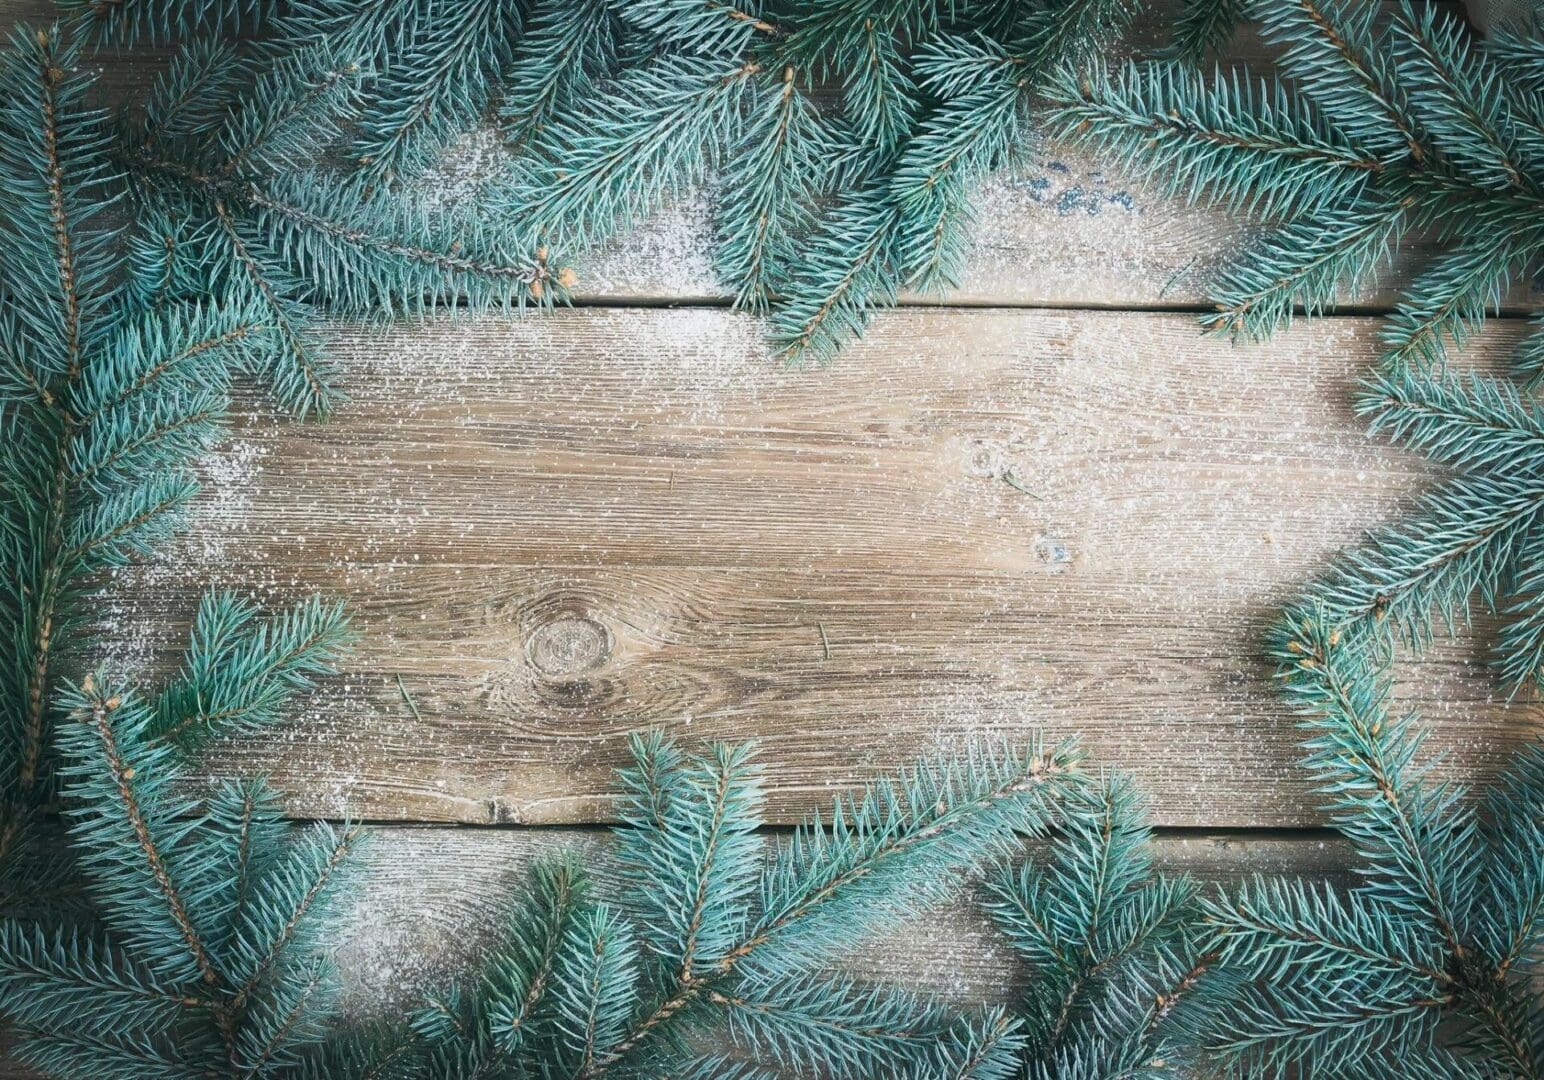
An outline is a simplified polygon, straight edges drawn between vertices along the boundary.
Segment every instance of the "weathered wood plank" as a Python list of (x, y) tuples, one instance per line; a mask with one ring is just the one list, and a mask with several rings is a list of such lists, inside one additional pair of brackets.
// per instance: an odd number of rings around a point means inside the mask
[[(979, 195), (980, 236), (959, 288), (943, 297), (911, 297), (908, 302), (989, 305), (1081, 306), (1124, 308), (1202, 304), (1206, 301), (1205, 283), (1244, 245), (1251, 231), (1233, 214), (1181, 207), (1171, 199), (1110, 172), (1086, 154), (1053, 144), (1018, 172), (987, 183)], [(580, 302), (701, 301), (728, 297), (713, 279), (710, 254), (712, 229), (705, 196), (677, 204), (601, 252), (578, 258)], [(461, 141), (428, 186), (432, 198), (445, 202), (468, 199), (497, 168), (504, 155), (495, 133), (484, 130)], [(97, 58), (110, 97), (129, 101), (143, 94), (164, 61), (165, 50), (141, 48), (128, 53), (107, 50)], [(1268, 70), (1271, 50), (1246, 26), (1228, 50), (1228, 62)], [(53, 10), (49, 0), (0, 0), (0, 31), (19, 21), (44, 22)], [(1412, 236), (1385, 280), (1396, 284), (1429, 257), (1433, 248), (1422, 237)], [(1137, 25), (1128, 47), (1138, 51), (1166, 39), (1168, 14), (1161, 6)], [(1394, 301), (1393, 289), (1381, 286), (1344, 298), (1347, 302), (1384, 308)], [(1526, 309), (1539, 297), (1520, 285), (1508, 299), (1509, 308)]]
[[(563, 846), (580, 846), (597, 878), (597, 895), (615, 897), (622, 888), (603, 833), (550, 830), (394, 828), (379, 830), (365, 850), (358, 900), (338, 920), (337, 961), (347, 986), (347, 1006), (358, 1016), (410, 1007), (418, 995), (475, 966), (498, 936), (532, 858)], [(1027, 975), (966, 894), (957, 903), (887, 938), (856, 943), (847, 969), (858, 977), (890, 980), (962, 1004), (1013, 1001)], [(1199, 834), (1185, 837), (1165, 836), (1155, 841), (1156, 868), (1170, 873), (1185, 872), (1207, 882), (1230, 883), (1254, 874), (1344, 877), (1351, 863), (1351, 851), (1340, 841), (1327, 836), (1258, 839)]]
[[(190, 540), (155, 564), (118, 573), (104, 615), (120, 665), (160, 653), (181, 634), (197, 593), (211, 582), (284, 598), (319, 589), (345, 597), (358, 612), (363, 639), (347, 676), (328, 685), (291, 729), (238, 744), (210, 762), (215, 773), (271, 769), (301, 815), (348, 813), (386, 819), (569, 823), (610, 819), (607, 795), (629, 731), (656, 725), (684, 738), (761, 739), (776, 820), (795, 820), (842, 787), (974, 733), (1079, 735), (1103, 763), (1132, 769), (1153, 793), (1160, 825), (1295, 826), (1319, 821), (1296, 762), (1296, 734), (1254, 656), (1277, 607), (1368, 525), (1391, 518), (1434, 475), (1417, 458), (1367, 441), (1348, 399), (1376, 350), (1374, 320), (1334, 319), (1304, 324), (1267, 346), (1242, 350), (1198, 335), (1183, 315), (904, 310), (830, 369), (789, 372), (764, 363), (755, 322), (721, 310), (587, 310), (539, 319), (444, 321), (382, 333), (338, 328), (332, 340), (352, 401), (331, 424), (295, 424), (254, 411), (206, 470), (212, 483)], [(1412, 665), (1405, 696), (1432, 716), (1447, 777), (1485, 776), (1541, 724), (1537, 706), (1496, 704), (1476, 646), (1465, 642)], [(1521, 327), (1491, 328), (1479, 352), (1499, 359)], [(400, 674), (423, 717), (420, 723), (396, 687)]]

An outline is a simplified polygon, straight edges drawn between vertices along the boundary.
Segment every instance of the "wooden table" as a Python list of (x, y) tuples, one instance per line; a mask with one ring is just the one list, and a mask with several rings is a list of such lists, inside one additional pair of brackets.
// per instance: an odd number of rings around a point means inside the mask
[[(1325, 873), (1347, 864), (1297, 766), (1296, 733), (1258, 657), (1262, 634), (1282, 603), (1366, 528), (1398, 517), (1435, 473), (1413, 455), (1367, 438), (1350, 405), (1355, 380), (1371, 367), (1387, 290), (1347, 298), (1341, 314), (1300, 324), (1267, 345), (1240, 348), (1197, 332), (1206, 276), (1245, 234), (1220, 214), (1185, 210), (1055, 146), (1041, 161), (982, 193), (981, 243), (963, 288), (942, 300), (910, 298), (828, 368), (788, 371), (767, 359), (759, 323), (730, 310), (709, 274), (707, 207), (688, 201), (585, 265), (573, 309), (522, 319), (447, 317), (381, 331), (338, 325), (329, 334), (349, 402), (330, 423), (295, 423), (244, 397), (230, 443), (209, 457), (195, 531), (161, 559), (116, 573), (103, 592), (104, 660), (127, 669), (169, 661), (200, 593), (215, 584), (278, 603), (318, 591), (347, 599), (363, 637), (346, 671), (309, 698), (292, 725), (209, 756), (211, 778), (268, 771), (297, 817), (360, 817), (380, 824), (339, 951), (351, 998), (364, 1012), (401, 1002), (477, 953), (531, 853), (557, 843), (601, 847), (629, 731), (657, 726), (681, 741), (757, 739), (779, 827), (930, 749), (955, 747), (974, 736), (1080, 735), (1098, 767), (1133, 771), (1150, 793), (1163, 864), (1222, 881), (1253, 872)], [(1400, 694), (1429, 720), (1442, 777), (1480, 780), (1542, 727), (1537, 706), (1503, 704), (1483, 667), (1488, 626), (1405, 666)], [(943, 921), (859, 950), (853, 965), (962, 1000), (1004, 999), (1022, 978), (987, 928), (962, 906)], [(494, 138), (476, 135), (454, 153), (436, 194), (462, 198), (498, 150)], [(1471, 353), (1479, 364), (1503, 365), (1530, 299), (1519, 293)], [(102, 60), (119, 96), (155, 70), (147, 54)], [(41, 0), (0, 0), (0, 25), (37, 14)], [(1233, 56), (1259, 61), (1262, 46), (1245, 30)], [(1418, 241), (1389, 280), (1421, 261)]]

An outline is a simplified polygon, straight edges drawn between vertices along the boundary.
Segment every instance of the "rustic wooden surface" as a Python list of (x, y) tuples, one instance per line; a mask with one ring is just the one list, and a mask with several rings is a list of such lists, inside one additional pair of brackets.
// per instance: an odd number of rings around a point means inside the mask
[[(1281, 602), (1369, 525), (1392, 518), (1432, 475), (1416, 458), (1367, 441), (1347, 401), (1375, 352), (1375, 319), (1305, 322), (1266, 346), (1244, 350), (1198, 335), (1189, 316), (1147, 313), (908, 309), (883, 317), (867, 340), (826, 369), (790, 373), (765, 363), (755, 321), (720, 309), (590, 309), (527, 320), (449, 320), (382, 333), (339, 327), (331, 342), (353, 400), (330, 424), (297, 424), (256, 411), (208, 466), (213, 488), (189, 540), (153, 563), (124, 570), (108, 592), (109, 659), (129, 669), (173, 647), (198, 594), (212, 582), (283, 598), (318, 590), (346, 598), (364, 635), (345, 678), (331, 682), (289, 730), (240, 743), (210, 760), (219, 773), (271, 770), (297, 813), (490, 823), (607, 821), (606, 793), (631, 729), (656, 726), (683, 738), (760, 739), (777, 821), (795, 820), (844, 786), (975, 734), (1081, 736), (1102, 763), (1133, 770), (1154, 796), (1160, 825), (1296, 827), (1320, 822), (1296, 765), (1296, 736), (1255, 654)], [(1538, 709), (1488, 702), (1493, 685), (1462, 646), (1412, 664), (1405, 693), (1431, 717), (1450, 777), (1484, 775), (1538, 725)], [(1499, 358), (1520, 328), (1497, 326), (1478, 351)]]
[[(351, 401), (330, 424), (294, 424), (245, 399), (232, 443), (207, 459), (197, 531), (163, 559), (113, 575), (101, 599), (106, 663), (126, 668), (167, 662), (204, 587), (229, 584), (277, 602), (321, 590), (348, 600), (364, 635), (345, 676), (327, 682), (291, 727), (212, 756), (209, 775), (270, 769), (296, 815), (493, 827), (385, 826), (339, 955), (359, 1009), (398, 1001), (474, 956), (529, 852), (548, 843), (601, 843), (586, 824), (611, 821), (609, 776), (632, 729), (658, 725), (684, 740), (758, 738), (776, 820), (786, 822), (926, 748), (946, 748), (971, 735), (1079, 734), (1101, 764), (1134, 770), (1155, 799), (1165, 861), (1222, 880), (1252, 871), (1337, 872), (1346, 855), (1314, 830), (1323, 823), (1295, 767), (1294, 732), (1256, 658), (1260, 634), (1282, 601), (1368, 526), (1397, 517), (1437, 474), (1413, 456), (1369, 441), (1349, 405), (1355, 379), (1369, 367), (1387, 287), (1347, 299), (1346, 314), (1303, 324), (1268, 345), (1240, 349), (1196, 333), (1206, 277), (1249, 231), (1220, 213), (1184, 209), (1054, 146), (1041, 161), (983, 193), (984, 238), (961, 289), (937, 305), (913, 298), (828, 369), (786, 372), (766, 360), (757, 323), (727, 311), (708, 271), (706, 207), (690, 200), (581, 267), (580, 309), (528, 320), (445, 320), (382, 332), (336, 327), (330, 336)], [(1484, 629), (1407, 666), (1400, 693), (1431, 719), (1441, 776), (1480, 779), (1544, 724), (1538, 706), (1502, 704), (1482, 667)], [(971, 1001), (1004, 996), (1022, 979), (981, 924), (957, 909), (936, 925), (860, 951), (853, 964)], [(495, 139), (468, 137), (429, 188), (435, 198), (464, 198), (498, 163)], [(153, 56), (101, 60), (119, 97), (145, 85)], [(1479, 364), (1500, 365), (1522, 327), (1501, 319), (1473, 351)], [(0, 0), (0, 28), (48, 10), (47, 0)], [(1245, 30), (1230, 57), (1258, 62), (1262, 46)], [(1396, 265), (1395, 283), (1424, 255), (1418, 240)], [(1516, 315), (1533, 299), (1521, 288), (1506, 305)]]

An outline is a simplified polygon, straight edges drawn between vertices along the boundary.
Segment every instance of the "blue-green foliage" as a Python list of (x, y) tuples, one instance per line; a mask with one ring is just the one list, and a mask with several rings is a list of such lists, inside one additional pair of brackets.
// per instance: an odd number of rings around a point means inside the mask
[(1241, 75), (1207, 77), (1167, 61), (1062, 71), (1050, 92), (1057, 129), (1113, 153), (1129, 167), (1192, 199), (1215, 199), (1262, 212), (1274, 226), (1212, 285), (1218, 311), (1204, 318), (1208, 327), (1244, 338), (1261, 338), (1286, 324), (1297, 308), (1316, 313), (1369, 281), (1409, 227), (1425, 229), (1442, 251), (1406, 289), (1383, 334), (1390, 367), (1443, 360), (1448, 342), (1463, 343), (1516, 279), (1533, 267), (1544, 241), (1544, 141), (1539, 83), (1544, 63), (1530, 34), (1502, 36), (1493, 53), (1472, 43), (1463, 24), (1431, 5), (1400, 4), (1391, 15), (1377, 5), (1332, 0), (1252, 4), (1265, 36), (1282, 49), (1277, 72), (1286, 84), (1257, 82)]
[(1173, 26), (1173, 42), (1171, 50), (1175, 57), (1193, 63), (1200, 63), (1211, 54), (1219, 51), (1228, 43), (1238, 24), (1244, 17), (1247, 0), (1183, 0)]
[(958, 759), (927, 761), (892, 784), (875, 785), (768, 851), (755, 831), (762, 821), (759, 775), (748, 747), (715, 746), (694, 757), (655, 737), (634, 740), (634, 765), (621, 776), (627, 799), (618, 844), (629, 888), (617, 907), (597, 900), (578, 861), (569, 856), (539, 865), (511, 914), (505, 940), (485, 964), (479, 980), (437, 996), (413, 1023), (439, 1063), (435, 1074), (516, 1077), (761, 1076), (749, 1066), (697, 1058), (705, 1033), (729, 1038), (739, 1055), (799, 1074), (844, 1077), (1007, 1077), (1021, 1045), (1017, 1022), (997, 1009), (957, 1016), (918, 995), (887, 987), (865, 986), (833, 972), (833, 964), (868, 935), (879, 933), (957, 893), (962, 876), (1013, 849), (1017, 836), (1043, 834), (1079, 783), (1068, 748), (1033, 747), (1024, 754), (979, 748)]
[[(151, 303), (140, 289), (121, 287), (122, 249), (105, 211), (121, 204), (125, 185), (113, 165), (104, 117), (84, 103), (88, 80), (72, 73), (78, 58), (52, 31), (18, 32), (0, 65), (0, 161), (6, 212), (0, 215), (0, 288), (7, 300), (0, 326), (0, 492), (0, 560), (6, 592), (0, 610), (0, 665), (5, 734), (0, 762), (0, 792), (9, 818), (52, 798), (50, 746), (57, 658), (84, 631), (86, 589), (92, 574), (146, 553), (174, 534), (199, 487), (191, 463), (218, 435), (232, 372), (261, 366), (273, 345), (274, 331), (261, 307), (240, 301), (213, 305), (206, 294)], [(251, 611), (224, 597), (205, 605), (208, 619), (227, 618), (225, 640), (206, 642), (231, 668), (219, 676), (206, 666), (163, 720), (166, 728), (195, 725), (181, 740), (191, 747), (209, 735), (268, 724), (282, 695), (326, 667), (338, 643), (344, 623), (337, 609), (313, 605), (275, 624), (253, 624)], [(242, 665), (240, 692), (229, 678)]]
[[(232, 259), (248, 268), (246, 288), (268, 302), (281, 335), (272, 368), (280, 398), (302, 412), (330, 406), (329, 377), (308, 319), (309, 305), (336, 300), (310, 267), (294, 266), (293, 248), (323, 242), (386, 262), (370, 276), (371, 299), (393, 310), (428, 299), (547, 303), (564, 298), (576, 275), (564, 265), (572, 251), (602, 244), (672, 199), (708, 187), (716, 236), (714, 268), (740, 308), (773, 315), (773, 346), (789, 362), (827, 359), (905, 290), (936, 294), (958, 285), (971, 244), (973, 192), (980, 181), (1022, 159), (1032, 107), (1056, 64), (1081, 62), (1120, 34), (1138, 6), (1135, 0), (938, 3), (933, 0), (772, 0), (743, 5), (681, 0), (530, 0), (300, 0), (276, 7), (257, 0), (125, 0), (110, 10), (79, 4), (75, 19), (95, 40), (154, 39), (253, 28), (254, 42), (234, 51), (194, 42), (161, 88), (152, 112), (188, 110), (203, 119), (148, 125), (174, 144), (142, 148), (129, 157), (141, 174), (168, 174), (182, 202), (170, 215), (203, 244), (184, 255), (200, 267)], [(492, 218), (434, 230), (400, 218), (400, 198), (375, 206), (374, 191), (423, 175), (452, 142), (491, 113), (512, 153), (505, 175), (485, 181), (479, 200)], [(338, 143), (341, 124), (351, 129), (336, 148), (352, 167), (346, 192), (312, 179), (311, 156), (287, 193), (275, 192), (286, 147)], [(255, 168), (233, 167), (214, 148), (251, 141)], [(254, 55), (268, 68), (254, 93), (239, 73)], [(213, 130), (222, 123), (237, 127), (233, 141)]]
[(203, 33), (249, 32), (267, 24), (284, 5), (278, 0), (109, 0), (55, 0), (60, 14), (91, 41), (106, 42), (140, 38), (156, 42), (165, 42)]
[[(260, 783), (226, 786), (199, 803), (178, 794), (179, 749), (157, 731), (160, 704), (95, 676), (62, 694), (55, 751), (74, 868), (93, 903), (91, 920), (81, 926), (51, 927), (52, 919), (11, 918), (0, 923), (0, 1009), (17, 1028), (16, 1057), (48, 1074), (65, 1077), (304, 1076), (303, 1064), (344, 1051), (324, 1044), (334, 1033), (335, 985), (319, 937), (360, 834), (355, 827), (292, 827), (283, 822), (276, 797)], [(349, 1039), (348, 1052), (379, 1063), (394, 1046)]]
[[(1431, 774), (1418, 720), (1392, 705), (1391, 663), (1399, 646), (1421, 651), (1436, 631), (1466, 621), (1475, 602), (1502, 615), (1496, 660), (1509, 691), (1539, 680), (1544, 655), (1543, 418), (1528, 391), (1491, 374), (1458, 375), (1446, 369), (1448, 345), (1465, 342), (1517, 274), (1532, 271), (1543, 235), (1542, 64), (1536, 27), (1502, 35), (1484, 49), (1437, 10), (1402, 4), (1386, 19), (1378, 5), (1300, 0), (1254, 6), (1291, 85), (1258, 89), (1239, 77), (1208, 80), (1166, 63), (1064, 73), (1053, 91), (1062, 130), (1098, 143), (1183, 192), (1261, 210), (1278, 222), (1214, 288), (1219, 310), (1206, 323), (1240, 337), (1260, 337), (1287, 323), (1296, 308), (1317, 312), (1369, 278), (1410, 227), (1434, 236), (1443, 250), (1407, 287), (1384, 332), (1381, 366), (1363, 385), (1357, 407), (1380, 430), (1460, 473), (1426, 495), (1416, 518), (1381, 530), (1341, 558), (1282, 623), (1273, 646), (1281, 683), (1307, 731), (1305, 766), (1318, 782), (1333, 824), (1351, 841), (1362, 863), (1355, 886), (1264, 879), (1202, 903), (1217, 960), (1206, 976), (1213, 1007), (1193, 1034), (1239, 1075), (1270, 1077), (1531, 1077), (1544, 1075), (1544, 1013), (1532, 976), (1544, 910), (1544, 770), (1537, 746), (1527, 749), (1482, 801)], [(1525, 344), (1518, 367), (1536, 377), (1541, 347), (1536, 337)]]
[(372, 159), (389, 170), (426, 152), (420, 135), (360, 116), (364, 87), (377, 84), (358, 57), (328, 42), (305, 44), (255, 63), (216, 48), (194, 46), (183, 53), (159, 82), (126, 134), (122, 153), (133, 178), (134, 205), (145, 225), (148, 258), (133, 279), (136, 293), (158, 304), (176, 299), (187, 286), (227, 297), (257, 313), (271, 332), (271, 343), (256, 366), (281, 402), (298, 413), (327, 413), (337, 397), (316, 326), (318, 314), (418, 314), (437, 304), (468, 303), (478, 308), (552, 301), (562, 291), (526, 232), (490, 223), (470, 213), (432, 212), (399, 193), (364, 186), (364, 177), (337, 177), (314, 164), (320, 149), (339, 140), (343, 125), (360, 121), (363, 138), (390, 144)]
[(1234, 980), (1201, 1033), (1205, 1045), (1247, 1076), (1536, 1077), (1544, 1068), (1544, 1013), (1530, 974), (1544, 928), (1544, 774), (1538, 747), (1527, 748), (1490, 793), (1480, 812), (1460, 787), (1434, 779), (1422, 759), (1418, 720), (1392, 711), (1388, 629), (1375, 614), (1339, 617), (1313, 599), (1284, 619), (1275, 646), (1283, 687), (1308, 733), (1306, 766), (1318, 781), (1334, 823), (1363, 859), (1358, 884), (1346, 890), (1304, 881), (1260, 881), (1205, 903), (1206, 920), (1215, 930), (1220, 972)]
[(420, 174), (435, 163), (452, 140), (481, 119), (501, 76), (513, 67), (513, 51), (524, 30), (525, 4), (494, 0), (301, 0), (280, 13), (269, 32), (278, 42), (323, 44), (356, 60), (371, 73), (362, 84), (356, 132), (346, 153), (366, 182), (386, 183)]
[[(548, 236), (582, 243), (606, 234), (704, 174), (701, 141), (748, 153), (749, 172), (723, 174), (757, 206), (755, 228), (724, 220), (725, 256), (747, 275), (747, 304), (773, 302), (775, 274), (806, 230), (834, 140), (789, 73), (760, 86), (754, 66), (693, 53), (767, 32), (759, 25), (655, 48), (618, 76), (620, 22), (592, 11), (572, 26), (539, 8), (507, 53), (550, 58), (565, 74), (528, 79), (529, 98), (502, 104), (533, 142), (561, 140), (572, 163), (527, 208), (548, 235), (432, 216), (408, 204), (389, 181), (422, 165), (478, 101), (469, 96), (486, 76), (439, 63), (473, 48), (494, 8), (313, 2), (291, 5), (267, 25), (288, 27), (288, 41), (254, 48), (192, 43), (117, 132), (84, 101), (89, 82), (57, 30), (19, 34), (0, 66), (0, 278), (0, 427), (3, 719), (0, 725), (0, 1005), (22, 1061), (67, 1079), (663, 1075), (761, 1080), (768, 1068), (697, 1053), (694, 1036), (713, 1030), (771, 1069), (832, 1076), (1005, 1078), (1025, 1045), (1018, 1018), (990, 1008), (960, 1015), (900, 988), (862, 985), (832, 970), (855, 941), (931, 909), (972, 872), (1047, 830), (1078, 782), (1069, 748), (985, 749), (934, 761), (838, 804), (768, 852), (757, 769), (744, 746), (684, 755), (657, 738), (638, 741), (619, 846), (630, 888), (612, 904), (598, 900), (572, 856), (538, 866), (480, 980), (437, 997), (408, 1023), (357, 1031), (341, 1023), (328, 953), (357, 828), (293, 827), (260, 781), (195, 793), (186, 763), (214, 739), (266, 729), (335, 662), (350, 634), (341, 608), (314, 599), (266, 619), (245, 599), (213, 592), (200, 604), (182, 666), (158, 688), (136, 689), (101, 671), (71, 686), (61, 672), (91, 645), (90, 602), (97, 572), (149, 553), (173, 536), (197, 492), (196, 459), (218, 439), (233, 376), (257, 376), (298, 412), (325, 411), (332, 394), (315, 324), (319, 312), (410, 314), (444, 302), (516, 303), (558, 295), (541, 253)], [(82, 8), (99, 35), (175, 36), (260, 10), (128, 1), (118, 13)], [(573, 103), (605, 79), (629, 85), (621, 151), (572, 121)], [(334, 175), (315, 163), (327, 144), (348, 145), (364, 177)], [(608, 202), (573, 179), (629, 185)], [(37, 817), (61, 812), (67, 842)], [(884, 180), (866, 177), (863, 188), (886, 200)], [(879, 127), (842, 138), (892, 139)], [(669, 38), (674, 22), (644, 23)], [(421, 109), (390, 106), (411, 93)]]
[(1195, 1034), (1211, 1014), (1216, 989), (1207, 976), (1216, 958), (1209, 950), (1210, 932), (1203, 926), (1197, 886), (1187, 878), (1153, 874), (1149, 829), (1141, 799), (1128, 777), (1116, 776), (1080, 785), (1069, 794), (1062, 829), (1043, 864), (1033, 858), (990, 881), (984, 906), (1027, 967), (1027, 986), (1021, 1006), (1021, 1074), (1046, 1080), (1113, 1080), (1118, 1077), (1186, 1076), (1194, 1065)]
[[(516, 161), (510, 180), (489, 197), (561, 248), (591, 246), (630, 226), (665, 200), (714, 177), (715, 269), (740, 308), (773, 314), (773, 347), (789, 362), (827, 359), (906, 288), (934, 292), (957, 285), (969, 244), (972, 189), (982, 178), (1011, 164), (1023, 144), (1028, 110), (1053, 63), (1081, 58), (1120, 31), (1134, 6), (1122, 0), (1077, 0), (1053, 5), (941, 4), (877, 0), (837, 3), (790, 2), (746, 5), (647, 0), (627, 4), (535, 5), (529, 37), (518, 46), (499, 115)], [(817, 106), (818, 90), (835, 83), (842, 91), (834, 105)]]

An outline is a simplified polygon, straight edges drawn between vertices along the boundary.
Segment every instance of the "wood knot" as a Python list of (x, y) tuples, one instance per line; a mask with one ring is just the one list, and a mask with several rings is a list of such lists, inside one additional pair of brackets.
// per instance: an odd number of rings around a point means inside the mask
[(600, 667), (608, 660), (613, 650), (613, 636), (604, 624), (585, 616), (566, 614), (535, 627), (527, 642), (526, 651), (531, 665), (544, 676), (556, 679), (574, 678)]

